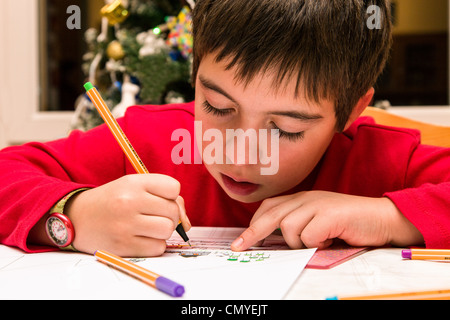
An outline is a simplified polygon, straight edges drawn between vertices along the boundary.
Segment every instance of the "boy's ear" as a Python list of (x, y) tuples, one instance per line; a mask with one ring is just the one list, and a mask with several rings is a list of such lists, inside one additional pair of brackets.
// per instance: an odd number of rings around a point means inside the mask
[(361, 114), (367, 107), (370, 103), (371, 102), (375, 92), (374, 88), (373, 87), (369, 89), (365, 95), (361, 97), (355, 106), (351, 114), (350, 115), (348, 120), (343, 131), (347, 130), (351, 125)]

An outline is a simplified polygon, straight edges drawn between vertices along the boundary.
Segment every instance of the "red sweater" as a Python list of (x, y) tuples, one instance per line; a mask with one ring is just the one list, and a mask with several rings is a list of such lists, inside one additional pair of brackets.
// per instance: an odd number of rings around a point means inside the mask
[[(427, 247), (441, 248), (450, 246), (450, 149), (420, 145), (420, 133), (414, 130), (393, 128), (375, 124), (373, 119), (364, 117), (357, 120), (348, 131), (336, 135), (323, 158), (309, 177), (289, 192), (312, 190), (321, 190), (372, 197), (388, 196), (401, 211), (420, 231), (424, 237)], [(8, 148), (0, 152), (0, 242), (6, 245), (16, 246), (28, 252), (40, 252), (55, 249), (27, 244), (27, 237), (30, 230), (37, 222), (58, 200), (71, 191), (83, 187), (94, 187), (135, 172), (107, 127), (103, 125), (87, 132), (73, 131), (68, 138), (46, 143), (34, 143)], [(181, 128), (188, 129), (194, 142), (194, 103), (176, 105), (156, 106), (139, 106), (130, 108), (119, 123), (150, 172), (164, 174), (174, 177), (181, 183), (181, 194), (185, 199), (188, 216), (193, 226), (248, 226), (250, 219), (260, 203), (244, 204), (229, 198), (201, 164), (172, 164), (171, 151), (180, 142), (171, 140), (172, 131)]]

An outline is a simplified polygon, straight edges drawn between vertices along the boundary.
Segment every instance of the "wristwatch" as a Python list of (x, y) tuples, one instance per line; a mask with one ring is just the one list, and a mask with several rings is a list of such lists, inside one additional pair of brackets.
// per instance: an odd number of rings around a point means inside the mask
[(50, 216), (47, 218), (45, 226), (47, 235), (53, 243), (61, 249), (68, 250), (77, 251), (72, 244), (74, 240), (75, 236), (75, 231), (73, 225), (71, 221), (64, 213), (64, 207), (67, 202), (71, 197), (77, 193), (88, 189), (83, 187), (82, 189), (78, 189), (70, 193), (64, 197), (53, 206), (50, 210)]

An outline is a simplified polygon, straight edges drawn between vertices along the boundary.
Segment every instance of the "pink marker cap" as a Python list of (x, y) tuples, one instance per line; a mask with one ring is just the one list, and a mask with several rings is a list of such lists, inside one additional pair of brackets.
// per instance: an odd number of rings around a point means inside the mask
[(412, 251), (409, 249), (405, 249), (407, 250), (402, 250), (402, 258), (407, 259), (411, 259), (412, 257)]

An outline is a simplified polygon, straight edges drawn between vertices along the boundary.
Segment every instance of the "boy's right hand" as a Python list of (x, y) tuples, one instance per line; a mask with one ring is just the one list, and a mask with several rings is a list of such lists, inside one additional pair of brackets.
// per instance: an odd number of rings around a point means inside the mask
[(186, 214), (183, 199), (180, 195), (180, 182), (168, 176), (156, 174), (137, 174), (128, 175), (96, 188), (76, 194), (67, 204), (65, 212), (72, 222), (75, 229), (75, 239), (73, 244), (76, 249), (91, 254), (100, 249), (112, 252), (120, 256), (129, 257), (157, 256), (162, 254), (167, 246), (165, 240), (170, 238), (181, 219), (185, 232), (192, 228)]

